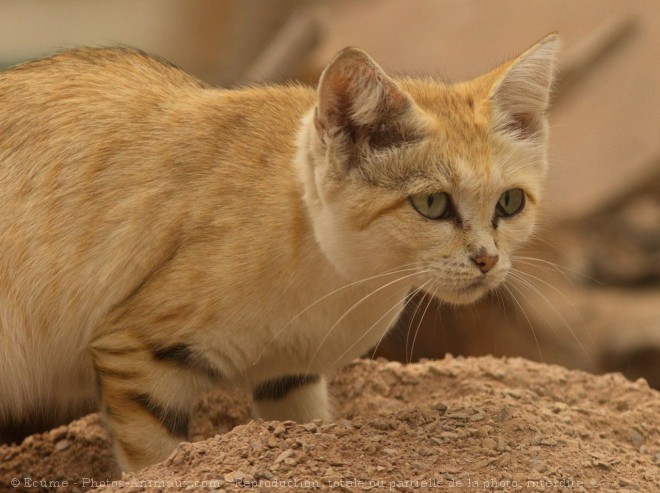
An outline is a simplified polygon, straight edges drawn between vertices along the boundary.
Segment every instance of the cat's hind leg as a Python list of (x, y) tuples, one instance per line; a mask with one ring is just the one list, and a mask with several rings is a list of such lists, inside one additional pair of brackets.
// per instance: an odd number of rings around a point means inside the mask
[(257, 385), (253, 391), (253, 409), (256, 416), (268, 420), (291, 420), (301, 423), (306, 423), (316, 419), (331, 420), (331, 414), (328, 399), (327, 385), (324, 377), (317, 375), (291, 375), (270, 380)]

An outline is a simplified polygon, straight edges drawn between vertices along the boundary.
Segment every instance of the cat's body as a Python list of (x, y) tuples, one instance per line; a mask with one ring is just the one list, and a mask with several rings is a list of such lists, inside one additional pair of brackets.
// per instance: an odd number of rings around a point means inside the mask
[[(538, 140), (529, 145), (525, 118), (513, 118), (518, 134), (492, 139), (495, 120), (489, 121), (492, 87), (514, 70), (506, 66), (473, 83), (454, 87), (413, 80), (390, 81), (361, 51), (346, 51), (328, 68), (320, 90), (296, 86), (224, 90), (209, 88), (175, 68), (135, 52), (122, 50), (80, 50), (0, 72), (0, 384), (0, 426), (34, 420), (50, 425), (100, 405), (104, 409), (119, 460), (125, 468), (135, 468), (166, 457), (178, 441), (185, 438), (188, 412), (197, 395), (215, 385), (243, 385), (254, 389), (256, 412), (265, 418), (307, 420), (330, 417), (322, 375), (374, 346), (396, 319), (412, 286), (424, 286), (450, 301), (471, 301), (503, 280), (508, 264), (501, 252), (519, 243), (498, 230), (492, 206), (507, 188), (523, 186), (533, 206), (545, 164), (545, 121), (529, 135)], [(479, 198), (477, 202), (460, 204), (453, 220), (433, 221), (421, 216), (408, 201), (408, 196), (441, 189)], [(435, 168), (448, 157), (476, 159), (461, 172), (444, 174)], [(493, 163), (495, 153), (514, 163), (505, 178)], [(530, 232), (532, 213), (517, 226), (522, 241)], [(435, 256), (453, 261), (449, 266), (430, 264)], [(380, 169), (361, 164), (368, 156)], [(468, 252), (454, 260), (454, 250), (463, 248)], [(445, 251), (430, 251), (439, 240)], [(498, 184), (485, 190), (481, 181)]]

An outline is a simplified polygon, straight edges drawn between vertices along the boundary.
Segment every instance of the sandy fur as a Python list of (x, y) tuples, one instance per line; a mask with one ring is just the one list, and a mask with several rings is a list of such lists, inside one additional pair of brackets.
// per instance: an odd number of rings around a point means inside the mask
[[(165, 434), (135, 398), (136, 393), (150, 396), (166, 416), (183, 417), (200, 392), (216, 384), (251, 385), (287, 374), (327, 373), (376, 344), (396, 319), (411, 288), (423, 285), (448, 302), (470, 302), (505, 279), (509, 253), (531, 233), (545, 165), (545, 100), (532, 109), (540, 124), (533, 135), (516, 135), (506, 118), (513, 101), (505, 84), (526, 88), (525, 56), (473, 81), (452, 86), (430, 81), (408, 79), (392, 80), (358, 52), (345, 53), (327, 69), (319, 90), (300, 86), (270, 86), (232, 90), (210, 88), (169, 65), (131, 50), (87, 50), (70, 52), (0, 72), (0, 362), (0, 422), (20, 416), (41, 416), (45, 422), (58, 423), (102, 404), (123, 468), (132, 469), (166, 457), (178, 439)], [(407, 202), (409, 194), (440, 190), (450, 192), (461, 212), (462, 226), (425, 220)], [(501, 192), (512, 187), (525, 187), (530, 208), (508, 224), (492, 230), (493, 208)], [(479, 274), (467, 259), (477, 247), (499, 251), (501, 260), (484, 287), (468, 292), (462, 286)], [(408, 145), (375, 148), (358, 141), (378, 123), (386, 110), (393, 135), (416, 136)], [(331, 128), (338, 91), (356, 89), (351, 101), (357, 142), (349, 142), (341, 128)], [(291, 396), (303, 419), (328, 415), (322, 386), (306, 392), (321, 404), (298, 402), (304, 388)], [(547, 53), (530, 65), (540, 67), (531, 91), (548, 91), (553, 54)], [(187, 361), (157, 361), (158, 350), (186, 346)], [(161, 419), (166, 426), (177, 430), (177, 419)], [(268, 413), (284, 416), (287, 403)], [(363, 164), (346, 168), (350, 156)], [(399, 269), (413, 265), (425, 274)]]

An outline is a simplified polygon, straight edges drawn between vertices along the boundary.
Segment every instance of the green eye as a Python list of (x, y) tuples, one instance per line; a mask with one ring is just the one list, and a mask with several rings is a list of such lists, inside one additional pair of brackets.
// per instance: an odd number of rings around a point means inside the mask
[(437, 193), (425, 194), (418, 194), (410, 196), (410, 200), (414, 208), (422, 215), (430, 219), (439, 219), (448, 217), (451, 211), (451, 203), (448, 195), (443, 192), (435, 192)]
[(520, 212), (525, 207), (525, 193), (519, 187), (514, 189), (510, 189), (500, 195), (496, 208), (497, 214), (501, 217), (510, 217)]

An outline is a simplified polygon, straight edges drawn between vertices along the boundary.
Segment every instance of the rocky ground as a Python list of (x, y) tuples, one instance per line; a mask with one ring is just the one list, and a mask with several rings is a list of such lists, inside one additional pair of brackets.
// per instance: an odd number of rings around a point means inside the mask
[(47, 432), (29, 437), (20, 445), (0, 447), (0, 491), (52, 491), (211, 491), (255, 489), (259, 491), (429, 491), (660, 491), (660, 394), (641, 379), (633, 383), (616, 374), (599, 376), (519, 359), (471, 358), (448, 358), (438, 361), (423, 361), (411, 365), (382, 361), (358, 361), (337, 375), (331, 384), (339, 418), (335, 423), (298, 424), (249, 420), (248, 397), (237, 393), (214, 393), (199, 402), (192, 432), (193, 443), (184, 443), (164, 462), (122, 477), (112, 462), (108, 441), (97, 414)]

